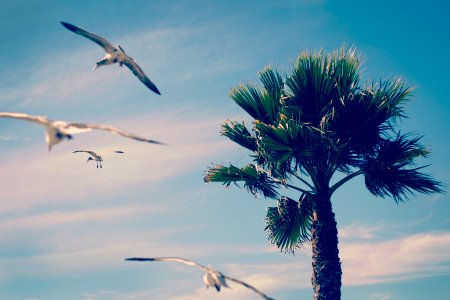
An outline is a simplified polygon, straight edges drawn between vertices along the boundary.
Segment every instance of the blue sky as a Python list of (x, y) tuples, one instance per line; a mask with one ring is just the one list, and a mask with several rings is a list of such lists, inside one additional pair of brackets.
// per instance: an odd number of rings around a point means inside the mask
[[(123, 258), (133, 256), (183, 256), (212, 266), (227, 274), (249, 282), (276, 299), (311, 299), (311, 253), (308, 247), (294, 256), (281, 253), (269, 243), (263, 230), (266, 208), (275, 205), (273, 201), (253, 197), (243, 190), (202, 183), (203, 171), (213, 162), (240, 162), (249, 154), (219, 135), (220, 125), (226, 118), (251, 121), (227, 96), (230, 89), (242, 82), (255, 81), (259, 70), (270, 64), (282, 72), (288, 72), (300, 51), (319, 49), (332, 50), (345, 45), (355, 46), (363, 55), (366, 80), (401, 76), (416, 87), (414, 101), (407, 108), (408, 118), (401, 123), (403, 130), (425, 135), (424, 141), (432, 150), (432, 156), (420, 164), (432, 164), (426, 170), (444, 183), (449, 184), (450, 154), (449, 124), (448, 61), (450, 28), (446, 22), (449, 5), (441, 1), (377, 2), (344, 1), (149, 1), (48, 1), (1, 1), (0, 6), (0, 30), (2, 66), (0, 70), (0, 110), (46, 115), (50, 118), (72, 121), (105, 123), (168, 143), (165, 147), (139, 143), (101, 132), (80, 135), (55, 147), (48, 153), (41, 126), (9, 119), (0, 119), (0, 299), (40, 300), (67, 299), (99, 300), (152, 299), (259, 299), (252, 292), (234, 285), (220, 293), (203, 288), (199, 270), (168, 263), (143, 264), (123, 262)], [(448, 195), (416, 196), (399, 207), (390, 199), (377, 199), (365, 191), (362, 177), (350, 182), (334, 195), (333, 202), (339, 227), (341, 260), (343, 265), (343, 299), (395, 300), (410, 299), (444, 299), (450, 292), (450, 224)], [(162, 97), (150, 92), (125, 68), (110, 65), (92, 72), (92, 65), (105, 55), (97, 45), (62, 28), (59, 21), (66, 21), (106, 37), (114, 44), (120, 44), (139, 64), (160, 89)], [(103, 150), (111, 148), (125, 151), (125, 156), (106, 156), (103, 169), (97, 170), (83, 155), (70, 153), (79, 149)]]

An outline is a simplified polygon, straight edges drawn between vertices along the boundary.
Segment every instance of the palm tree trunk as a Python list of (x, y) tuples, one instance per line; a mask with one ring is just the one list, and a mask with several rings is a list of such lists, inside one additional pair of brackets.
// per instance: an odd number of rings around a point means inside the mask
[(341, 297), (341, 278), (342, 274), (341, 265), (339, 257), (337, 224), (335, 220), (335, 216), (332, 210), (332, 206), (330, 197), (327, 193), (326, 195), (317, 195), (314, 204), (314, 217), (312, 225), (312, 264), (313, 268), (312, 283), (314, 291), (314, 300), (339, 300)]

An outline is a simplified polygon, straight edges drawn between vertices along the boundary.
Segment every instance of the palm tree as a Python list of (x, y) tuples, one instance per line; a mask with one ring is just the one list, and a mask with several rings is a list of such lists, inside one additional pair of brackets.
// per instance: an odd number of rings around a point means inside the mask
[[(277, 206), (268, 208), (266, 219), (266, 228), (270, 241), (283, 251), (292, 253), (307, 241), (312, 243), (312, 255), (314, 300), (340, 299), (341, 278), (342, 273), (338, 247), (338, 232), (331, 201), (332, 194), (345, 183), (359, 175), (364, 176), (366, 188), (375, 196), (392, 198), (398, 204), (407, 200), (413, 191), (428, 194), (442, 192), (441, 184), (414, 164), (417, 158), (427, 156), (429, 152), (420, 142), (421, 137), (402, 133), (398, 130), (398, 120), (405, 117), (403, 106), (409, 100), (412, 89), (399, 79), (392, 79), (360, 85), (360, 73), (361, 59), (354, 49), (342, 49), (331, 53), (320, 51), (300, 54), (292, 71), (285, 79), (274, 69), (267, 67), (259, 73), (262, 87), (249, 83), (232, 89), (229, 97), (254, 119), (250, 130), (244, 122), (226, 121), (222, 124), (222, 135), (252, 152), (251, 163), (241, 167), (230, 164), (219, 164), (211, 166), (205, 173), (204, 182), (220, 182), (227, 186), (241, 182), (249, 192), (277, 200)], [(279, 194), (280, 186), (300, 193), (297, 200)]]

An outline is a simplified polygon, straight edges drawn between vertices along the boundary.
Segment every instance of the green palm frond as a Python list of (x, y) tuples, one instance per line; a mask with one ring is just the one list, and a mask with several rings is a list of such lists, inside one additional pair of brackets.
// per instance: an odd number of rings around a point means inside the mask
[(412, 134), (400, 134), (399, 132), (394, 140), (384, 140), (381, 144), (377, 152), (377, 159), (381, 161), (385, 164), (394, 164), (398, 165), (401, 164), (402, 166), (411, 165), (415, 163), (415, 159), (419, 157), (425, 157), (429, 154), (429, 150), (426, 147), (419, 143), (422, 138), (422, 136), (413, 137)]
[(310, 241), (312, 218), (313, 218), (311, 197), (310, 197), (303, 193), (299, 203), (298, 202), (287, 197), (283, 197), (277, 201), (277, 207), (269, 207), (266, 216), (266, 226), (265, 231), (269, 232), (269, 240), (282, 251), (294, 253), (302, 244)]
[(284, 84), (283, 80), (281, 76), (278, 72), (273, 70), (270, 66), (269, 66), (259, 73), (261, 82), (263, 83), (264, 88), (270, 96), (274, 101), (278, 100), (278, 102), (281, 98), (282, 93), (283, 95)]
[(254, 121), (255, 126), (254, 128), (257, 137), (258, 151), (265, 161), (271, 171), (284, 178), (292, 168), (302, 170), (307, 163), (316, 162), (322, 165), (326, 162), (327, 157), (323, 154), (328, 148), (322, 147), (325, 142), (322, 135), (323, 133), (318, 129), (308, 125), (304, 125), (292, 119), (286, 120), (280, 120), (278, 126), (268, 125), (262, 122)]
[(373, 168), (365, 172), (365, 181), (367, 189), (376, 196), (383, 197), (388, 196), (393, 198), (396, 203), (404, 202), (414, 191), (426, 194), (439, 193), (443, 192), (441, 188), (441, 184), (433, 179), (430, 175), (419, 172), (422, 167), (418, 168), (410, 169), (389, 169)]
[(219, 164), (218, 165), (211, 167), (206, 173), (204, 177), (204, 182), (221, 182), (228, 187), (231, 183), (244, 182), (244, 187), (254, 195), (261, 193), (265, 197), (274, 199), (278, 197), (276, 190), (277, 185), (264, 170), (259, 169), (255, 164), (249, 164), (241, 168), (239, 168), (231, 164), (227, 166)]
[(318, 127), (322, 119), (328, 112), (332, 103), (338, 101), (341, 96), (347, 94), (356, 89), (359, 81), (359, 57), (355, 55), (355, 51), (351, 49), (347, 51), (343, 49), (340, 51), (336, 51), (331, 54), (324, 54), (322, 51), (313, 53), (309, 53), (305, 52), (300, 54), (291, 76), (286, 79), (286, 84), (293, 94), (293, 98), (301, 109), (306, 122), (309, 122)]
[(433, 179), (430, 175), (418, 171), (424, 167), (414, 168), (406, 168), (414, 163), (414, 159), (428, 154), (428, 150), (419, 143), (420, 137), (409, 138), (409, 135), (402, 135), (398, 134), (395, 140), (385, 140), (380, 145), (375, 156), (367, 157), (365, 164), (361, 167), (364, 173), (366, 186), (369, 191), (373, 194), (380, 197), (389, 196), (393, 198), (397, 203), (405, 201), (414, 191), (427, 194), (438, 192), (442, 192), (441, 184)]
[(333, 104), (333, 108), (327, 116), (327, 129), (334, 134), (334, 139), (339, 141), (340, 144), (348, 145), (349, 149), (357, 154), (370, 152), (373, 151), (382, 140), (382, 135), (388, 135), (393, 129), (396, 119), (403, 116), (402, 104), (407, 101), (411, 90), (405, 83), (399, 80), (393, 80), (378, 84), (373, 83), (371, 86), (354, 94), (349, 94)]
[(253, 152), (257, 151), (257, 146), (256, 139), (248, 130), (245, 125), (244, 122), (240, 123), (228, 120), (222, 124), (221, 134), (227, 137), (231, 140), (243, 147)]
[(335, 82), (335, 94), (338, 94), (337, 100), (340, 96), (354, 93), (359, 87), (359, 83), (360, 79), (359, 75), (359, 69), (361, 65), (361, 61), (360, 56), (356, 54), (356, 50), (353, 48), (347, 49), (343, 48), (339, 50), (339, 55), (335, 52), (334, 56), (335, 58), (331, 60), (331, 64), (330, 68), (332, 71)]
[(398, 78), (384, 81), (377, 84), (372, 84), (369, 90), (373, 92), (373, 98), (376, 99), (379, 104), (379, 111), (384, 111), (386, 115), (386, 119), (385, 122), (390, 122), (394, 121), (398, 118), (405, 117), (403, 110), (403, 104), (410, 100), (410, 95), (413, 90), (411, 86), (406, 85), (405, 81)]
[[(245, 85), (241, 84), (238, 88), (233, 88), (230, 93), (230, 97), (252, 117), (256, 120), (261, 120), (265, 122), (270, 124), (274, 123), (277, 117), (278, 113), (278, 109), (280, 105), (280, 98), (272, 98), (271, 94), (266, 90), (260, 91), (257, 86), (248, 83)], [(272, 85), (270, 88), (276, 89)]]

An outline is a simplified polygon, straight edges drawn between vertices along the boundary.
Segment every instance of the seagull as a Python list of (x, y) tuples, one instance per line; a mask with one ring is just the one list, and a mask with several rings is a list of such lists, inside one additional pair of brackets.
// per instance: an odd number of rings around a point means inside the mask
[(224, 275), (222, 273), (213, 271), (211, 267), (209, 265), (206, 271), (205, 269), (205, 273), (203, 277), (203, 281), (205, 284), (207, 289), (210, 287), (215, 287), (215, 288), (219, 293), (222, 286), (225, 287), (229, 288), (229, 287), (226, 282)]
[(207, 267), (191, 260), (183, 258), (177, 257), (168, 257), (146, 258), (135, 257), (133, 258), (126, 258), (125, 261), (162, 261), (177, 262), (196, 267), (204, 271), (205, 273), (203, 277), (203, 280), (207, 288), (211, 287), (215, 287), (218, 293), (223, 286), (229, 288), (226, 282), (226, 280), (232, 281), (250, 289), (266, 300), (274, 300), (273, 298), (269, 297), (254, 287), (238, 279), (233, 278), (223, 274), (220, 272), (213, 269), (209, 266)]
[(93, 69), (95, 70), (99, 67), (104, 65), (108, 65), (118, 63), (122, 67), (124, 63), (142, 83), (155, 93), (160, 95), (159, 91), (155, 84), (147, 77), (143, 71), (139, 66), (134, 59), (127, 55), (120, 45), (116, 46), (112, 45), (109, 41), (102, 37), (98, 35), (89, 32), (83, 29), (69, 23), (65, 22), (60, 22), (64, 27), (73, 32), (91, 40), (103, 48), (106, 53), (105, 57), (101, 60), (97, 62)]
[(139, 141), (162, 145), (163, 143), (153, 140), (141, 137), (134, 134), (123, 131), (109, 125), (97, 124), (73, 123), (68, 123), (64, 121), (53, 121), (44, 116), (31, 115), (22, 113), (8, 112), (0, 112), (0, 118), (11, 118), (24, 120), (34, 122), (39, 124), (45, 126), (45, 139), (48, 146), (48, 150), (51, 151), (52, 147), (65, 139), (69, 140), (73, 138), (73, 134), (88, 132), (92, 130), (92, 129), (108, 131), (121, 136)]
[(76, 150), (78, 151), (74, 151), (71, 153), (76, 153), (83, 152), (87, 153), (90, 155), (87, 161), (88, 162), (91, 160), (93, 160), (97, 162), (97, 168), (102, 168), (103, 156), (110, 153), (125, 153), (122, 151), (107, 150), (100, 153), (97, 153), (93, 151), (87, 150)]

